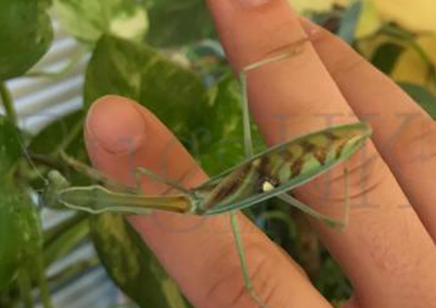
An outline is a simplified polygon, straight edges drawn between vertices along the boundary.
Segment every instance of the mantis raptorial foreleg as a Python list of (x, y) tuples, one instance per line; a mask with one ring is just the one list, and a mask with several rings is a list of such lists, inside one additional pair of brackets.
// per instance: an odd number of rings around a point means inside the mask
[(172, 188), (177, 190), (182, 193), (189, 195), (192, 195), (192, 191), (182, 186), (177, 182), (159, 175), (146, 168), (142, 167), (138, 167), (135, 171), (135, 173), (139, 175), (143, 174), (148, 176), (152, 179), (167, 185)]
[(241, 236), (240, 235), (240, 231), (239, 224), (237, 218), (236, 211), (232, 211), (229, 215), (231, 224), (232, 232), (234, 237), (241, 266), (242, 270), (243, 278), (244, 285), (248, 292), (251, 296), (262, 308), (266, 308), (268, 307), (260, 297), (257, 293), (254, 287), (250, 277), (248, 271), (247, 259), (245, 254)]

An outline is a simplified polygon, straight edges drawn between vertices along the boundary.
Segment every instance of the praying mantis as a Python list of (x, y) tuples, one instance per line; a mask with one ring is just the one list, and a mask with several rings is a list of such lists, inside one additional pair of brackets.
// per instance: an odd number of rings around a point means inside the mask
[(69, 187), (60, 174), (52, 171), (48, 176), (53, 187), (58, 187), (53, 197), (55, 201), (69, 208), (96, 214), (109, 212), (123, 214), (149, 214), (151, 210), (160, 210), (183, 214), (212, 215), (229, 213), (231, 225), (241, 265), (245, 287), (260, 307), (267, 307), (255, 290), (249, 276), (242, 240), (240, 236), (236, 211), (246, 208), (273, 197), (277, 197), (332, 227), (346, 225), (346, 215), (342, 221), (331, 218), (320, 213), (290, 196), (287, 192), (313, 179), (342, 162), (358, 151), (370, 137), (372, 132), (371, 127), (364, 122), (354, 123), (331, 127), (304, 135), (290, 141), (278, 145), (256, 155), (253, 154), (249, 115), (247, 88), (247, 77), (249, 72), (267, 64), (283, 60), (301, 51), (301, 46), (308, 41), (297, 42), (296, 47), (289, 52), (265, 59), (250, 65), (241, 70), (240, 77), (242, 93), (244, 133), (244, 141), (247, 159), (238, 165), (214, 177), (195, 188), (187, 189), (174, 181), (162, 177), (144, 168), (138, 168), (137, 174), (144, 174), (177, 190), (177, 195), (153, 196), (114, 191), (99, 185), (80, 187)]

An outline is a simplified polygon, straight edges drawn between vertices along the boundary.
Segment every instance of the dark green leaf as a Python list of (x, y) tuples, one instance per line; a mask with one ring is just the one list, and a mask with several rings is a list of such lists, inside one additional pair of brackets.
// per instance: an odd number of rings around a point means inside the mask
[(415, 84), (403, 82), (398, 83), (402, 89), (422, 107), (435, 121), (436, 119), (436, 97), (428, 90), (422, 86)]
[(389, 74), (391, 73), (399, 57), (405, 48), (400, 45), (392, 43), (385, 43), (378, 47), (371, 59), (371, 63), (384, 73)]
[[(242, 101), (238, 81), (230, 74), (220, 79), (216, 85), (210, 89), (209, 94), (211, 98), (211, 106), (214, 117), (210, 118), (209, 124), (209, 129), (205, 130), (202, 135), (195, 136), (201, 141), (203, 151), (201, 151), (199, 157), (203, 168), (210, 174), (217, 174), (235, 165), (239, 162), (245, 159), (242, 113)], [(259, 135), (254, 125), (252, 125), (252, 130), (253, 140), (255, 147), (255, 152), (259, 152), (263, 148), (263, 144)]]
[(98, 43), (88, 67), (86, 75), (84, 95), (87, 109), (98, 98), (107, 94), (116, 94), (133, 99), (145, 106), (161, 119), (165, 124), (182, 138), (189, 139), (200, 127), (204, 128), (212, 116), (208, 102), (207, 94), (200, 78), (194, 73), (167, 59), (149, 47), (110, 36), (105, 36)]
[(0, 290), (7, 286), (9, 282), (13, 279), (18, 268), (25, 260), (32, 257), (37, 253), (41, 243), (41, 238), (39, 224), (39, 220), (35, 208), (29, 199), (24, 190), (20, 190), (9, 180), (2, 180), (2, 185), (0, 185)]
[(20, 141), (20, 135), (18, 131), (12, 123), (7, 119), (4, 116), (0, 115), (0, 180), (4, 176), (17, 161), (20, 156), (22, 152)]
[(40, 2), (36, 0), (0, 0), (0, 80), (4, 80), (19, 76), (23, 74), (33, 66), (46, 52), (52, 41), (53, 33), (49, 17), (45, 12), (46, 6), (46, 2)]
[(177, 308), (182, 308), (187, 307), (184, 300), (179, 291), (177, 286), (166, 273), (156, 258), (140, 237), (121, 215), (106, 214), (94, 216), (92, 220), (92, 230), (94, 243), (100, 258), (110, 276), (111, 276), (123, 292), (130, 297), (143, 308), (156, 307)]
[(210, 89), (211, 102), (214, 115), (209, 124), (210, 128), (204, 132), (205, 136), (201, 136), (205, 143), (209, 143), (207, 147), (201, 152), (199, 157), (203, 168), (210, 174), (217, 174), (233, 166), (238, 162), (244, 159), (243, 136), (242, 115), (241, 100), (239, 86), (236, 79), (229, 75), (220, 80), (214, 87)]
[(213, 37), (213, 31), (212, 20), (209, 14), (204, 0), (146, 0), (150, 21), (150, 29), (147, 38), (148, 42), (154, 46), (177, 46), (194, 42), (206, 38)]
[(84, 151), (83, 134), (83, 130), (84, 114), (82, 110), (79, 110), (55, 121), (46, 127), (33, 138), (29, 147), (32, 153), (43, 154), (50, 154), (58, 148), (66, 139), (71, 138), (71, 140), (68, 140), (69, 144), (65, 150), (75, 156)]
[(102, 34), (112, 34), (129, 39), (142, 41), (148, 28), (148, 18), (144, 6), (133, 0), (54, 0), (54, 7), (60, 21), (68, 31), (79, 39), (86, 42), (93, 43), (99, 39)]
[[(54, 169), (60, 171), (73, 185), (86, 185), (91, 183), (87, 176), (68, 166), (61, 160), (56, 158), (60, 150), (65, 152), (79, 161), (83, 163), (88, 163), (88, 157), (86, 151), (83, 134), (84, 112), (80, 110), (54, 121), (40, 132), (32, 139), (28, 148), (37, 167), (41, 167), (40, 173)], [(39, 176), (32, 182), (32, 186), (39, 188), (43, 185)], [(58, 204), (46, 200), (46, 206), (55, 206)], [(49, 197), (52, 190), (49, 189), (44, 191)]]
[(349, 44), (353, 44), (355, 37), (355, 32), (358, 24), (361, 11), (361, 7), (362, 5), (360, 1), (356, 1), (348, 7), (344, 13), (339, 26), (338, 35)]
[(337, 301), (348, 299), (352, 293), (352, 289), (350, 283), (340, 267), (334, 259), (326, 253), (321, 254), (322, 262), (321, 266), (316, 283), (317, 289), (327, 298), (331, 300), (335, 299)]

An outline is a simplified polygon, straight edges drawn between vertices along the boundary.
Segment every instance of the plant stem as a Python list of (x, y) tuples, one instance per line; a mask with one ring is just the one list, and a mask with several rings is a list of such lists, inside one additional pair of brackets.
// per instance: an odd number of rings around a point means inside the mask
[(16, 124), (17, 120), (17, 118), (15, 110), (13, 103), (12, 94), (11, 96), (10, 92), (5, 83), (0, 81), (0, 95), (5, 111), (6, 115), (12, 123)]
[(68, 134), (56, 148), (53, 152), (53, 155), (57, 155), (65, 151), (74, 140), (81, 131), (83, 126), (84, 121), (84, 117), (73, 126), (73, 127), (69, 132)]
[(85, 219), (90, 215), (87, 213), (81, 212), (77, 212), (72, 217), (67, 219), (56, 225), (44, 231), (44, 246), (45, 248), (51, 245), (58, 238), (62, 236), (72, 228)]
[(82, 243), (83, 243), (88, 236), (90, 232), (89, 225), (87, 220), (82, 220), (67, 230), (60, 236), (59, 236), (48, 245), (45, 246), (43, 251), (44, 253), (44, 260), (45, 264), (50, 265), (55, 261), (60, 259), (64, 257)]
[(51, 299), (50, 292), (48, 287), (47, 280), (45, 273), (45, 269), (44, 258), (42, 250), (42, 248), (38, 253), (36, 257), (36, 262), (37, 278), (39, 286), (40, 295), (40, 299), (44, 308), (53, 308), (53, 305)]
[(23, 304), (25, 308), (33, 308), (33, 304), (32, 291), (31, 282), (29, 277), (25, 266), (24, 266), (19, 270), (18, 277), (18, 281), (21, 297), (22, 301), (23, 299)]
[(80, 274), (81, 273), (99, 265), (100, 261), (98, 257), (91, 257), (93, 258), (86, 259), (72, 264), (53, 276), (49, 277), (49, 281), (51, 285), (52, 284), (57, 285), (61, 283), (65, 280), (70, 279)]

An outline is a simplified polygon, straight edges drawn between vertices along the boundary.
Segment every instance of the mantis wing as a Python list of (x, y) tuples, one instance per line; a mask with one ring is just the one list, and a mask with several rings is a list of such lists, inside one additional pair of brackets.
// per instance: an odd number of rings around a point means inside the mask
[(297, 138), (287, 143), (279, 145), (255, 156), (232, 169), (223, 173), (193, 190), (202, 199), (198, 206), (197, 212), (201, 214), (210, 215), (241, 209), (283, 193), (302, 185), (332, 168), (349, 157), (362, 147), (372, 132), (370, 126), (364, 122), (335, 126)]

